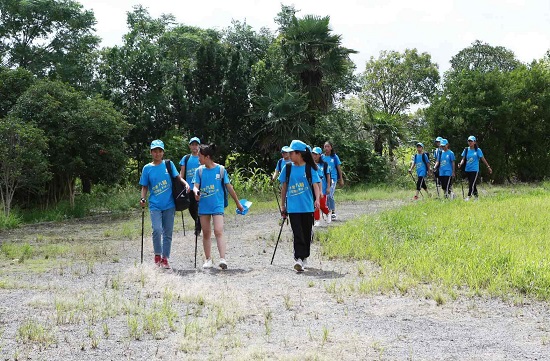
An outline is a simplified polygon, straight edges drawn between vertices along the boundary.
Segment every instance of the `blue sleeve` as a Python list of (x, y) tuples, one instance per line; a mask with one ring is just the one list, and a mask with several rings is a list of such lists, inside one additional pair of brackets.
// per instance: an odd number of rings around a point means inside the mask
[(146, 187), (149, 185), (148, 176), (148, 171), (146, 170), (147, 168), (145, 165), (142, 170), (142, 171), (139, 183), (142, 186)]
[(195, 184), (199, 185), (200, 188), (200, 184), (201, 178), (200, 180), (200, 175), (199, 171), (200, 167), (197, 167), (197, 170), (196, 168), (195, 173), (192, 180), (192, 183)]
[(180, 166), (184, 166), (185, 164), (185, 162), (184, 161), (186, 156), (185, 156), (183, 157), (182, 157), (179, 163)]
[(228, 175), (227, 168), (226, 170), (224, 166), (224, 184), (229, 184), (230, 182), (230, 180)]
[(319, 178), (319, 174), (316, 170), (315, 172), (312, 168), (312, 183), (320, 183), (321, 181), (320, 176)]
[(338, 155), (335, 154), (335, 166), (340, 165), (342, 164)]
[(171, 161), (170, 161), (172, 176), (172, 178), (177, 177), (179, 175), (179, 171), (176, 168), (173, 162)]
[(450, 161), (455, 161), (455, 157), (454, 152), (451, 151), (450, 157)]
[(478, 156), (480, 159), (484, 157), (484, 156), (482, 151), (479, 147), (477, 151), (478, 152)]
[(464, 149), (461, 156), (464, 158), (467, 157), (467, 149)]
[(278, 179), (281, 184), (285, 183), (286, 181), (286, 170), (287, 166), (283, 167), (279, 175)]

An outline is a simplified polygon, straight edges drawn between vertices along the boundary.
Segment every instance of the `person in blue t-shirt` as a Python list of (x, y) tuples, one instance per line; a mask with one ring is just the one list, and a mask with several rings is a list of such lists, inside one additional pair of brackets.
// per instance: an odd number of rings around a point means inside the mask
[(429, 172), (429, 159), (426, 153), (424, 153), (424, 147), (422, 143), (416, 143), (417, 150), (417, 154), (414, 154), (408, 171), (411, 175), (413, 170), (416, 166), (417, 176), (416, 189), (416, 193), (413, 199), (417, 200), (421, 187), (425, 190), (429, 196), (429, 193), (427, 188), (427, 184), (425, 180)]
[[(281, 211), (284, 217), (288, 214), (293, 232), (294, 244), (294, 269), (301, 273), (307, 266), (307, 260), (310, 255), (310, 251), (313, 221), (313, 213), (320, 205), (320, 194), (318, 185), (321, 181), (317, 172), (317, 166), (313, 160), (310, 148), (303, 142), (299, 140), (293, 140), (290, 145), (291, 153), (290, 151), (291, 164), (283, 168), (279, 178), (281, 185)], [(287, 177), (287, 169), (291, 171)], [(310, 174), (305, 173), (309, 170)]]
[[(188, 144), (191, 154), (186, 155), (181, 159), (179, 163), (180, 167), (180, 176), (186, 180), (188, 184), (192, 185), (192, 181), (195, 174), (195, 170), (200, 166), (199, 159), (199, 151), (200, 139), (197, 137), (193, 137), (189, 140)], [(201, 227), (200, 220), (198, 214), (198, 203), (192, 195), (190, 198), (189, 212), (195, 224), (195, 235), (199, 235), (201, 231)]]
[(151, 143), (150, 150), (153, 161), (143, 167), (139, 183), (141, 186), (141, 199), (140, 204), (143, 208), (146, 203), (145, 197), (149, 191), (149, 207), (152, 226), (152, 234), (153, 246), (155, 255), (154, 260), (155, 264), (166, 269), (170, 269), (169, 260), (171, 248), (175, 211), (175, 205), (172, 193), (172, 181), (180, 181), (189, 192), (189, 185), (179, 174), (173, 162), (169, 161), (170, 175), (166, 164), (163, 160), (164, 152), (164, 143), (160, 140), (155, 140)]
[(286, 164), (291, 163), (290, 156), (290, 151), (288, 146), (283, 146), (281, 150), (281, 154), (282, 158), (280, 158), (277, 162), (276, 167), (272, 176), (272, 181), (275, 181), (278, 177), (282, 170)]
[(454, 198), (454, 194), (452, 191), (452, 180), (455, 176), (455, 156), (453, 152), (449, 149), (449, 144), (447, 139), (442, 139), (441, 144), (443, 147), (443, 151), (440, 156), (436, 161), (435, 167), (439, 170), (439, 175), (441, 183), (441, 186), (446, 198)]
[(321, 210), (326, 216), (327, 214), (326, 220), (327, 224), (331, 222), (330, 210), (328, 208), (326, 204), (327, 195), (330, 191), (330, 183), (331, 177), (330, 175), (331, 171), (329, 165), (322, 158), (322, 151), (320, 147), (315, 147), (312, 151), (312, 156), (316, 164), (318, 169), (317, 171), (321, 180), (320, 191), (320, 207), (314, 210), (314, 226), (320, 226)]
[[(441, 144), (442, 137), (438, 136), (435, 140), (435, 144), (436, 148), (433, 150), (432, 155), (433, 153), (434, 164), (439, 160), (441, 155), (443, 151)], [(435, 183), (436, 183), (436, 187), (440, 187), (439, 170), (434, 165), (433, 171)]]
[(200, 219), (203, 235), (203, 246), (206, 260), (202, 268), (212, 268), (213, 264), (211, 254), (211, 228), (210, 224), (212, 220), (220, 258), (218, 265), (221, 269), (227, 269), (227, 263), (225, 259), (226, 245), (223, 235), (225, 199), (225, 192), (228, 192), (236, 203), (238, 209), (242, 212), (244, 208), (241, 204), (230, 182), (226, 169), (214, 162), (214, 158), (216, 147), (214, 144), (207, 145), (203, 144), (199, 148), (199, 159), (201, 166), (196, 169), (193, 181), (193, 191), (198, 204), (198, 212)]
[(339, 157), (335, 152), (334, 148), (331, 142), (327, 141), (324, 144), (324, 154), (322, 159), (328, 164), (331, 170), (331, 178), (330, 191), (327, 197), (327, 205), (331, 212), (331, 216), (332, 220), (336, 220), (337, 217), (335, 211), (335, 202), (334, 195), (337, 183), (337, 182), (342, 188), (344, 184), (341, 167), (340, 165), (342, 164)]
[(480, 148), (478, 148), (475, 136), (468, 136), (468, 148), (464, 149), (462, 153), (462, 159), (458, 166), (460, 170), (465, 161), (466, 163), (465, 172), (467, 176), (469, 184), (468, 196), (465, 199), (467, 202), (473, 194), (477, 199), (478, 193), (476, 184), (479, 173), (479, 160), (481, 159), (487, 167), (490, 175), (492, 174), (492, 170), (485, 158)]

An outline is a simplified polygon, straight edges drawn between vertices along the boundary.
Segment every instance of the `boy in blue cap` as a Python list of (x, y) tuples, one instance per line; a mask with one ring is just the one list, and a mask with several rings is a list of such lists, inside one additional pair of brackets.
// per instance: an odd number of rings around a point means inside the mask
[[(199, 160), (199, 147), (201, 143), (199, 137), (193, 137), (189, 140), (188, 144), (191, 154), (187, 154), (181, 159), (179, 163), (181, 168), (180, 171), (180, 176), (186, 180), (188, 184), (192, 185), (192, 181), (196, 170), (200, 165)], [(190, 198), (189, 212), (194, 221), (195, 225), (195, 235), (199, 235), (201, 231), (200, 219), (198, 215), (198, 203), (193, 195)]]
[(281, 155), (283, 157), (279, 159), (276, 166), (275, 170), (272, 176), (272, 181), (275, 181), (278, 177), (281, 172), (283, 167), (287, 164), (291, 162), (290, 157), (290, 148), (287, 146), (283, 146), (281, 150)]
[(172, 193), (172, 181), (180, 181), (189, 192), (189, 185), (179, 174), (174, 164), (170, 161), (168, 167), (163, 160), (164, 152), (164, 143), (160, 140), (155, 140), (151, 143), (150, 150), (153, 159), (152, 163), (144, 165), (139, 183), (141, 186), (141, 197), (140, 204), (143, 208), (146, 202), (145, 197), (149, 191), (149, 207), (152, 226), (152, 236), (154, 252), (155, 254), (154, 259), (155, 265), (166, 269), (170, 269), (169, 260), (171, 248), (175, 211), (175, 205)]

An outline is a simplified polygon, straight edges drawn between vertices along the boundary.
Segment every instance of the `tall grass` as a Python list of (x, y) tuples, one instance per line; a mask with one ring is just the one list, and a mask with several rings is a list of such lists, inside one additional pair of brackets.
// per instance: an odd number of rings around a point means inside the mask
[(525, 295), (543, 300), (550, 300), (550, 228), (547, 219), (550, 209), (550, 194), (543, 187), (518, 194), (503, 192), (476, 202), (430, 200), (413, 204), (371, 216), (361, 218), (339, 227), (330, 229), (322, 241), (325, 256), (372, 260), (381, 267), (381, 277), (395, 280), (395, 287), (399, 289), (401, 280), (410, 286), (429, 283), (453, 292), (462, 289), (475, 294), (487, 294), (505, 298), (510, 296)]

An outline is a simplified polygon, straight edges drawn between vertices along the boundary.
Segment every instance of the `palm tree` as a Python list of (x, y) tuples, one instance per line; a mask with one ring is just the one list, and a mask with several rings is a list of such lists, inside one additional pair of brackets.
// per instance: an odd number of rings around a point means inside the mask
[(344, 88), (344, 80), (353, 72), (354, 66), (348, 55), (357, 51), (341, 46), (341, 36), (333, 34), (329, 24), (329, 16), (323, 17), (308, 15), (300, 19), (293, 17), (289, 25), (282, 29), (282, 38), (281, 42), (286, 71), (297, 79), (301, 92), (307, 93), (309, 102), (309, 110), (312, 114), (311, 125), (314, 125), (315, 113), (326, 113), (332, 107), (336, 94)]

